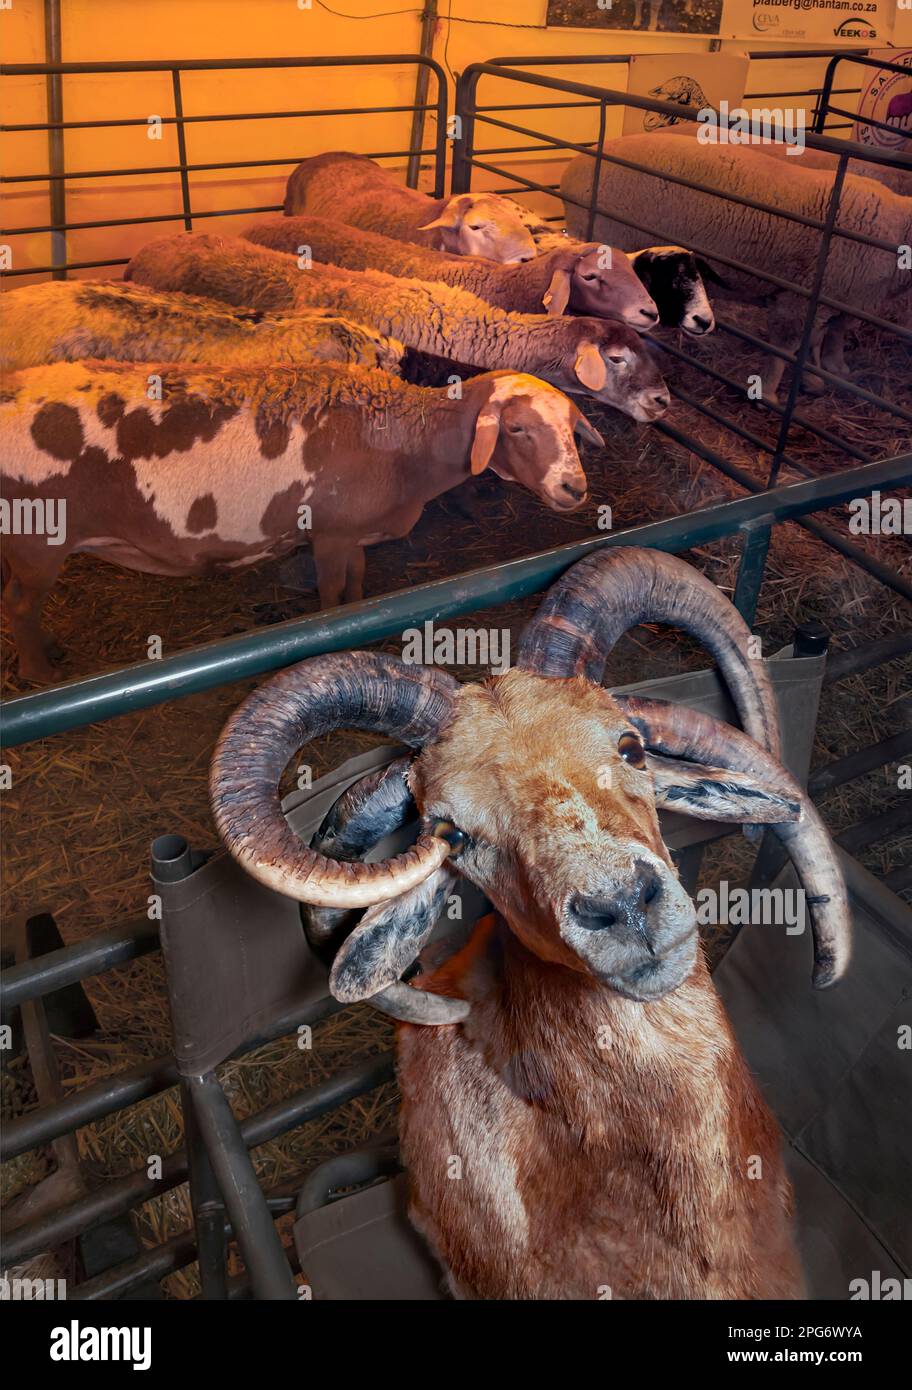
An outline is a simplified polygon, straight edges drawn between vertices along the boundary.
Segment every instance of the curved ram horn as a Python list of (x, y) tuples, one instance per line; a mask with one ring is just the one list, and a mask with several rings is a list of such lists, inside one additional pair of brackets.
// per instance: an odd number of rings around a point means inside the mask
[(575, 564), (552, 586), (521, 637), (518, 665), (539, 675), (561, 677), (580, 673), (599, 684), (609, 655), (623, 633), (639, 623), (658, 622), (680, 627), (700, 640), (716, 659), (746, 733), (778, 759), (780, 752), (778, 706), (764, 661), (749, 656), (750, 630), (728, 599), (699, 571), (671, 554), (634, 547), (602, 548)]
[(210, 794), (216, 826), (228, 850), (251, 875), (266, 886), (295, 899), (327, 907), (364, 907), (394, 897), (423, 881), (447, 860), (453, 848), (443, 839), (424, 833), (408, 851), (378, 864), (337, 862), (303, 844), (289, 827), (281, 811), (277, 787), (287, 762), (302, 746), (321, 734), (340, 728), (361, 728), (394, 736), (410, 746), (421, 747), (451, 720), (459, 683), (441, 671), (408, 665), (382, 653), (339, 653), (316, 658), (285, 670), (253, 692), (230, 718), (217, 744), (210, 771)]
[(822, 989), (842, 977), (851, 955), (851, 923), (845, 883), (829, 833), (805, 791), (765, 750), (738, 730), (703, 713), (665, 701), (615, 695), (615, 701), (636, 728), (651, 752), (746, 774), (797, 802), (801, 810), (796, 821), (772, 824), (772, 829), (790, 856), (806, 894), (814, 943), (813, 984)]
[[(311, 840), (311, 848), (330, 859), (349, 862), (359, 859), (388, 835), (405, 825), (416, 811), (407, 779), (411, 756), (403, 756), (363, 777), (348, 787), (334, 804)], [(301, 907), (305, 933), (311, 946), (320, 949), (352, 915), (352, 909), (335, 909), (306, 904)]]

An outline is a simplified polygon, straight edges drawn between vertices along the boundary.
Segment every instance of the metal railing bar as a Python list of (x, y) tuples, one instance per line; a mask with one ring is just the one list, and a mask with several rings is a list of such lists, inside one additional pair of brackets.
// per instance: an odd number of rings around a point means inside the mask
[[(300, 161), (300, 155), (287, 158), (209, 162), (185, 165), (180, 163), (168, 166), (156, 166), (99, 170), (72, 171), (57, 175), (47, 173), (0, 176), (0, 184), (13, 184), (66, 181), (77, 179), (106, 178), (129, 176), (146, 176), (156, 174), (226, 170), (297, 165)], [(401, 150), (368, 154), (370, 159), (407, 157), (411, 151)], [(419, 155), (434, 154), (435, 150), (420, 150)]]
[(846, 756), (832, 761), (817, 769), (810, 775), (807, 785), (808, 794), (816, 798), (834, 788), (856, 779), (895, 761), (901, 761), (912, 753), (912, 730), (906, 729), (875, 744), (854, 751)]
[(828, 202), (825, 224), (818, 246), (810, 299), (808, 300), (794, 367), (787, 389), (784, 414), (779, 423), (779, 435), (766, 486), (775, 485), (788, 442), (792, 417), (802, 383), (805, 365), (811, 354), (811, 346), (818, 309), (848, 166), (848, 155), (839, 159)]
[[(540, 73), (525, 73), (518, 70), (506, 71), (504, 66), (490, 61), (470, 64), (460, 76), (457, 93), (457, 106), (461, 109), (463, 94), (473, 90), (481, 76), (487, 74), (497, 78), (571, 94), (606, 100), (611, 104), (629, 106), (646, 111), (654, 111), (684, 121), (696, 122), (695, 108), (608, 88), (594, 86), (565, 79), (549, 77)], [(858, 157), (871, 162), (894, 166), (897, 162), (896, 154), (872, 149), (853, 141), (838, 141), (812, 131), (807, 137), (807, 147), (838, 155), (847, 154), (850, 158)], [(912, 168), (912, 156), (902, 154), (897, 157), (901, 167)], [(905, 68), (883, 61), (882, 67), (904, 73)]]
[[(745, 393), (744, 385), (733, 378), (706, 363), (700, 361), (674, 345), (657, 339), (649, 339), (663, 351), (731, 389), (743, 397)], [(819, 438), (862, 463), (875, 462), (872, 457), (843, 440), (833, 432), (817, 424), (804, 415), (793, 411), (790, 422), (812, 432)], [(764, 399), (760, 404), (780, 417), (785, 414), (785, 408), (776, 401)], [(809, 477), (818, 475), (792, 459), (789, 466), (797, 469)], [(769, 452), (773, 452), (772, 442), (765, 443), (752, 435), (750, 440)], [(718, 421), (740, 434), (740, 428), (723, 416), (719, 416)], [(789, 361), (794, 362), (794, 354), (776, 353)], [(716, 318), (717, 327), (726, 328), (726, 323)]]
[[(476, 151), (476, 155), (508, 154), (515, 153), (543, 153), (542, 147), (529, 145), (524, 146), (502, 147), (486, 147)], [(556, 147), (557, 142), (550, 141), (545, 148), (551, 149)], [(590, 149), (595, 148), (597, 141), (585, 142)]]
[(903, 659), (912, 654), (912, 631), (906, 631), (890, 637), (878, 639), (873, 642), (840, 650), (828, 656), (823, 683), (829, 685), (895, 660)]
[[(183, 219), (183, 212), (168, 214), (156, 215), (148, 214), (141, 216), (105, 221), (70, 222), (63, 224), (66, 230), (74, 230), (108, 228), (119, 226), (152, 224)], [(246, 208), (224, 209), (194, 212), (194, 218), (247, 215), (265, 212), (281, 211), (282, 204)], [(0, 230), (0, 235), (9, 236), (41, 233), (55, 230), (51, 225), (37, 225), (39, 226), (13, 228)], [(8, 271), (3, 274), (12, 274)]]
[(479, 112), (498, 111), (531, 110), (544, 110), (589, 108), (598, 104), (595, 100), (581, 100), (576, 102), (538, 103), (516, 103), (504, 105), (495, 104), (480, 106), (476, 106), (475, 110)]
[[(91, 1227), (128, 1212), (135, 1206), (162, 1195), (185, 1182), (188, 1176), (186, 1149), (180, 1148), (163, 1160), (161, 1178), (150, 1179), (144, 1167), (118, 1178), (110, 1179), (84, 1197), (46, 1213), (30, 1223), (5, 1234), (3, 1249), (4, 1263), (8, 1265), (76, 1237)], [(392, 1053), (382, 1053), (342, 1069), (324, 1082), (296, 1093), (240, 1122), (240, 1131), (248, 1148), (252, 1149), (361, 1095), (392, 1079), (394, 1073)]]
[[(770, 512), (781, 522), (842, 503), (861, 493), (912, 484), (912, 452), (827, 477), (785, 486), (608, 535), (600, 535), (542, 552), (271, 626), (268, 630), (221, 639), (160, 660), (140, 663), (10, 699), (0, 704), (4, 744), (12, 746), (264, 673), (321, 653), (347, 649), (400, 634), (404, 627), (425, 620), (470, 613), (530, 595), (551, 583), (570, 564), (602, 546), (635, 544), (670, 550), (687, 549), (737, 532), (744, 523)], [(677, 441), (697, 453), (697, 443), (675, 431)], [(659, 421), (654, 428), (670, 430)]]
[(146, 918), (132, 919), (84, 940), (9, 967), (0, 972), (0, 1004), (5, 1011), (95, 974), (99, 974), (157, 949), (159, 945), (159, 924)]
[[(411, 105), (375, 107), (321, 108), (264, 112), (221, 113), (200, 115), (185, 115), (184, 124), (271, 119), (321, 117), (334, 115), (387, 114), (413, 113), (417, 111), (427, 112), (436, 110), (436, 104), (427, 103), (423, 105)], [(91, 129), (95, 128), (148, 126), (148, 117), (112, 118), (87, 121), (41, 122), (12, 124), (0, 122), (0, 133), (19, 133), (52, 130)], [(160, 117), (161, 126), (177, 125), (177, 117)], [(590, 103), (574, 103), (574, 105), (586, 105)]]
[(0, 1161), (7, 1161), (53, 1140), (162, 1092), (177, 1084), (180, 1078), (176, 1062), (171, 1055), (154, 1058), (79, 1089), (58, 1103), (28, 1112), (16, 1119), (5, 1121), (0, 1146)]
[[(897, 128), (870, 116), (864, 116), (864, 125), (895, 135)], [(828, 115), (835, 115), (845, 118), (853, 125), (858, 118), (857, 114), (843, 108), (829, 105), (827, 109)]]
[[(168, 1089), (181, 1080), (176, 1061), (172, 1055), (162, 1055), (79, 1090), (60, 1103), (29, 1112), (18, 1119), (4, 1125), (0, 1154), (4, 1161), (53, 1138), (73, 1131), (98, 1119), (125, 1109), (141, 1100)], [(291, 1008), (272, 1019), (269, 1025), (255, 1037), (248, 1039), (232, 1056), (238, 1056), (286, 1036), (293, 1036), (301, 1024), (316, 1025), (346, 1007), (328, 995)]]
[(372, 55), (268, 57), (212, 59), (146, 60), (46, 63), (0, 63), (0, 76), (46, 75), (50, 73), (65, 75), (90, 75), (103, 73), (170, 72), (176, 68), (184, 72), (309, 67), (424, 65), (435, 71), (446, 84), (446, 77), (443, 69), (436, 61), (424, 55), (408, 53)]
[(912, 799), (907, 799), (868, 819), (854, 824), (834, 837), (836, 844), (848, 853), (853, 855), (866, 846), (888, 839), (912, 826)]
[[(825, 524), (805, 515), (800, 518), (793, 518), (800, 527), (912, 603), (912, 582), (906, 580), (895, 570), (868, 554), (860, 547)], [(667, 435), (754, 495), (762, 495), (766, 486), (738, 465), (699, 445), (687, 435), (662, 421), (654, 423), (654, 428)], [(726, 419), (717, 417), (710, 408), (673, 386), (671, 391), (679, 400), (731, 429)], [(787, 465), (802, 473), (809, 472), (802, 466), (789, 459)], [(770, 446), (757, 441), (758, 447), (769, 453), (773, 452)]]
[[(912, 412), (905, 408), (859, 386), (849, 378), (835, 374), (820, 365), (814, 364), (810, 370), (828, 383), (875, 406), (886, 411), (897, 418), (912, 423)], [(725, 331), (772, 354), (793, 364), (797, 360), (794, 354), (769, 344), (763, 339), (727, 321), (717, 320), (717, 324)], [(893, 326), (885, 325), (888, 330)], [(808, 425), (812, 430), (815, 426)]]

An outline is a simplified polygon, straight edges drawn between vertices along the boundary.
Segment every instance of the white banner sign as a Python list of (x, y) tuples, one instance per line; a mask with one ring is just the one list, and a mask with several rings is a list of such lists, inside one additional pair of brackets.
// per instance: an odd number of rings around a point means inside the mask
[(725, 39), (730, 38), (827, 45), (884, 46), (892, 37), (898, 0), (724, 0), (720, 36)]

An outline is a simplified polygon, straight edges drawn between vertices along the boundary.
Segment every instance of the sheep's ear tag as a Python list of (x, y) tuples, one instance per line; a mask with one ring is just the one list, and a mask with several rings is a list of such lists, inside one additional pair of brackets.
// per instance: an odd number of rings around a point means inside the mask
[(492, 457), (499, 433), (499, 420), (495, 415), (483, 412), (478, 417), (471, 454), (471, 474), (475, 476), (483, 472), (488, 465)]
[(570, 297), (570, 272), (565, 268), (557, 268), (543, 297), (542, 302), (549, 316), (558, 316), (564, 314)]
[(597, 345), (589, 341), (580, 346), (574, 364), (576, 374), (581, 383), (589, 389), (595, 391), (601, 390), (605, 384), (607, 374), (605, 364), (599, 352)]

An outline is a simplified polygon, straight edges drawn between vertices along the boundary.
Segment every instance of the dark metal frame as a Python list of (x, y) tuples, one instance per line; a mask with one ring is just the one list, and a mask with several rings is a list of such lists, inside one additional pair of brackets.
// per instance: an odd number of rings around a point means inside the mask
[[(375, 54), (371, 55), (81, 63), (0, 64), (0, 75), (7, 77), (42, 75), (48, 80), (48, 120), (0, 126), (6, 133), (47, 131), (51, 142), (50, 167), (38, 173), (0, 176), (0, 186), (48, 183), (51, 200), (50, 223), (3, 228), (0, 237), (51, 233), (53, 251), (51, 264), (15, 268), (5, 273), (10, 277), (48, 273), (64, 279), (70, 270), (126, 265), (128, 258), (68, 262), (65, 249), (67, 231), (180, 222), (188, 232), (202, 219), (281, 211), (281, 205), (249, 206), (195, 213), (192, 205), (190, 173), (206, 170), (292, 166), (299, 162), (301, 154), (282, 159), (189, 163), (185, 134), (188, 125), (231, 121), (235, 122), (342, 115), (411, 114), (413, 118), (408, 149), (369, 152), (372, 159), (408, 158), (409, 179), (416, 184), (421, 156), (434, 159), (434, 195), (441, 198), (445, 190), (448, 94), (447, 76), (437, 62), (424, 54)], [(68, 129), (146, 126), (147, 117), (75, 121), (62, 120), (61, 78), (75, 74), (171, 73), (174, 115), (162, 118), (162, 124), (176, 126), (179, 158), (178, 164), (95, 170), (65, 170), (61, 135)], [(212, 70), (291, 69), (403, 66), (416, 64), (419, 75), (414, 103), (383, 107), (371, 106), (203, 115), (184, 115), (182, 74)], [(65, 190), (69, 181), (86, 178), (143, 176), (154, 173), (179, 175), (182, 212), (84, 222), (66, 221)], [(423, 148), (423, 116), (429, 111), (436, 111), (437, 129), (433, 147)], [(427, 100), (427, 81), (432, 73), (437, 83), (434, 102)]]

